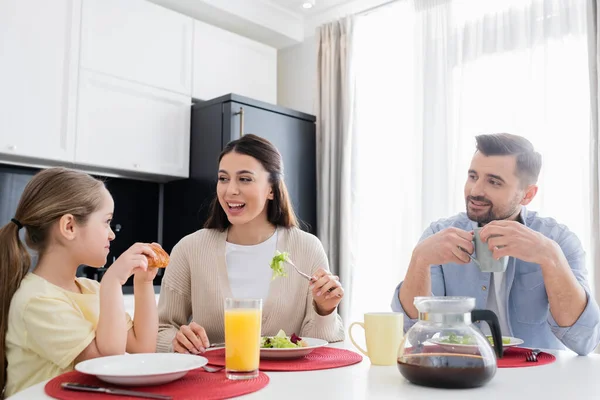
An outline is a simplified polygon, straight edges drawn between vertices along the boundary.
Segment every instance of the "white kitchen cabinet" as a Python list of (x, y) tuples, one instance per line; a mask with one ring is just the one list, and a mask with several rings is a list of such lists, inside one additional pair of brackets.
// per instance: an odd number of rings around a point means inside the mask
[(83, 0), (82, 15), (81, 67), (135, 82), (184, 94), (191, 95), (193, 19), (144, 0)]
[(194, 21), (193, 82), (193, 97), (206, 100), (230, 93), (236, 94), (275, 104), (277, 100), (277, 50), (268, 46), (199, 21)]
[(75, 159), (77, 164), (122, 171), (184, 178), (189, 176), (189, 158), (191, 97), (134, 83), (82, 69), (80, 73), (78, 103), (77, 136)]
[(6, 161), (12, 158), (33, 158), (72, 163), (74, 156), (75, 95), (77, 88), (77, 73), (79, 42), (79, 17), (81, 9), (81, 0), (1, 0), (0, 5), (0, 161)]

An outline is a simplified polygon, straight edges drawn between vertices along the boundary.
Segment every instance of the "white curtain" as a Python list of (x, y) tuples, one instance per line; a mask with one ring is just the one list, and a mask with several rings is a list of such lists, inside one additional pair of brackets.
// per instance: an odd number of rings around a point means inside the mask
[(586, 250), (590, 255), (590, 113), (588, 59), (586, 33), (586, 0), (405, 0), (360, 17), (357, 21), (355, 36), (357, 159), (357, 242), (352, 301), (352, 319), (360, 319), (365, 311), (388, 311), (394, 287), (403, 279), (413, 248), (424, 229), (431, 221), (465, 211), (463, 189), (477, 134), (507, 132), (526, 136), (543, 155), (539, 194), (529, 207), (566, 225), (579, 236)]
[[(600, 265), (600, 145), (599, 116), (600, 118), (599, 100), (600, 44), (600, 33), (598, 29), (600, 18), (600, 13), (597, 0), (588, 0), (588, 41), (589, 63), (590, 87), (591, 124), (590, 135), (590, 164), (591, 169), (590, 173), (591, 181), (590, 189), (591, 215), (590, 221), (591, 227), (591, 236), (590, 240), (591, 244), (590, 258), (595, 265)], [(596, 288), (600, 287), (600, 273), (594, 274), (594, 283)], [(597, 289), (595, 295), (597, 301), (600, 301), (600, 294)], [(598, 347), (595, 352), (600, 352)]]

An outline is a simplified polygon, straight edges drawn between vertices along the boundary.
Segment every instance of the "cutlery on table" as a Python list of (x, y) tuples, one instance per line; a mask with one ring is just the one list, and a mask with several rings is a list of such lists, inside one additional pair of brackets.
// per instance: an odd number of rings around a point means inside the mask
[(538, 349), (533, 349), (533, 350), (527, 353), (526, 354), (526, 361), (529, 362), (538, 362), (537, 356), (541, 351)]
[(206, 365), (202, 367), (206, 372), (212, 373), (220, 371), (226, 367), (220, 366), (214, 366), (216, 367), (210, 366), (206, 366)]
[(109, 394), (113, 395), (128, 396), (146, 398), (160, 400), (172, 400), (172, 396), (162, 395), (150, 393), (139, 391), (128, 390), (113, 388), (107, 388), (91, 385), (82, 384), (80, 383), (66, 382), (61, 384), (61, 387), (64, 389), (76, 391), (91, 392)]

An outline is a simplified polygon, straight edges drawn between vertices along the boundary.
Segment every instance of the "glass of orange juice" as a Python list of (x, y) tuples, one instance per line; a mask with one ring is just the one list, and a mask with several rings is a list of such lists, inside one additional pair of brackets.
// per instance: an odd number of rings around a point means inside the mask
[(262, 308), (262, 299), (238, 299), (226, 298), (225, 303), (225, 318), (224, 316), (225, 332), (226, 376), (232, 380), (237, 380), (252, 379), (258, 377), (259, 371), (261, 330)]

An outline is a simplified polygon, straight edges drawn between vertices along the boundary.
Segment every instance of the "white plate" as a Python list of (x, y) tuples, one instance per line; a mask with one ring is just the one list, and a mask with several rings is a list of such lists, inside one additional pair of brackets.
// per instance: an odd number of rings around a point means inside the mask
[(328, 345), (328, 342), (320, 339), (303, 337), (302, 339), (307, 343), (308, 347), (290, 348), (260, 348), (260, 355), (261, 359), (291, 359), (300, 358), (305, 356), (311, 353), (314, 349)]
[(202, 356), (174, 353), (145, 353), (141, 354), (129, 354), (96, 358), (84, 361), (76, 365), (75, 369), (82, 373), (95, 376), (99, 379), (112, 384), (133, 386), (156, 385), (167, 383), (181, 378), (190, 371), (201, 367), (207, 364), (208, 360)]
[[(437, 337), (429, 340), (430, 342), (442, 347), (448, 351), (453, 352), (469, 352), (467, 353), (477, 352), (477, 346), (470, 344), (462, 344), (446, 343), (441, 341), (448, 338), (446, 337)], [(511, 343), (507, 344), (503, 344), (503, 348), (506, 348), (520, 345), (525, 342), (521, 339), (507, 336), (503, 336), (503, 339), (509, 339)]]

